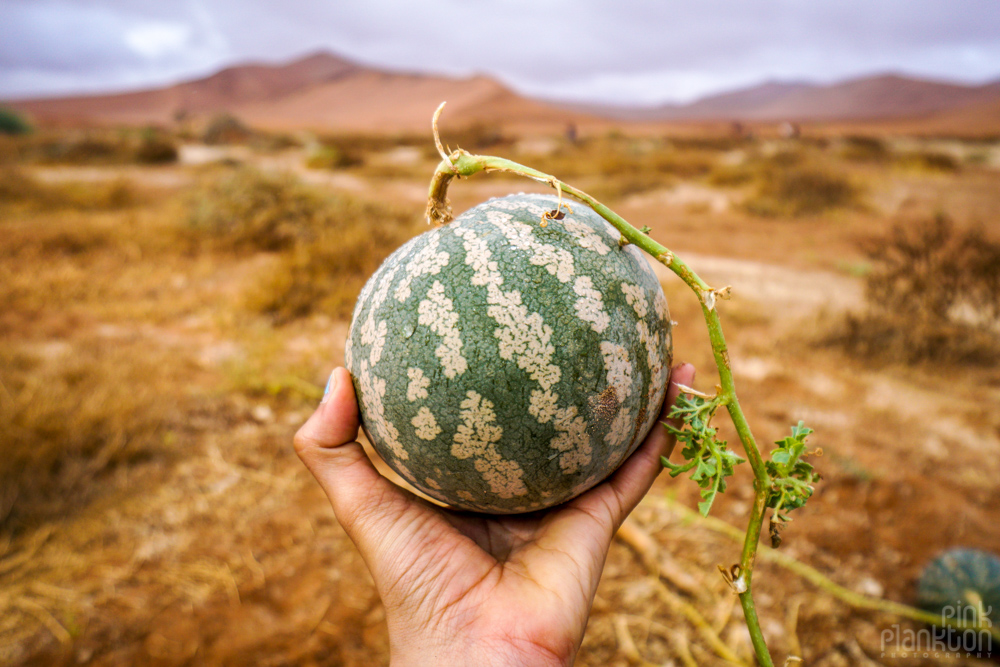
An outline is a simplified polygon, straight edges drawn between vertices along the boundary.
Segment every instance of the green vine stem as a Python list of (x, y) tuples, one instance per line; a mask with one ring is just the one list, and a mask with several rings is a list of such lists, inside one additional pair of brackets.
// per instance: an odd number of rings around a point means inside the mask
[(717, 309), (717, 301), (729, 297), (729, 287), (714, 290), (668, 248), (658, 243), (590, 195), (547, 174), (504, 158), (471, 154), (461, 148), (447, 154), (441, 143), (437, 129), (437, 122), (444, 104), (435, 111), (433, 123), (435, 141), (442, 160), (437, 167), (431, 181), (426, 212), (427, 223), (439, 226), (450, 222), (453, 217), (446, 190), (453, 179), (467, 177), (480, 173), (501, 172), (517, 174), (551, 186), (561, 197), (564, 192), (587, 204), (620, 232), (622, 244), (633, 243), (672, 271), (694, 291), (701, 305), (720, 379), (720, 385), (715, 401), (727, 409), (753, 471), (755, 497), (739, 563), (731, 568), (727, 580), (739, 597), (756, 656), (762, 667), (774, 667), (763, 636), (752, 595), (752, 575), (764, 517), (773, 483), (737, 398), (728, 350)]
[[(881, 612), (927, 624), (939, 626), (943, 625), (962, 630), (970, 629), (988, 632), (994, 640), (1000, 642), (1000, 627), (987, 627), (971, 625), (956, 619), (944, 618), (924, 610), (904, 604), (858, 593), (835, 582), (818, 570), (781, 551), (764, 546), (759, 554), (763, 560), (772, 562), (799, 576), (831, 596), (855, 608)], [(672, 498), (647, 497), (643, 503), (656, 504), (680, 515), (683, 521), (691, 521), (738, 542), (745, 537), (740, 530), (723, 520), (713, 517), (705, 517), (682, 505)]]

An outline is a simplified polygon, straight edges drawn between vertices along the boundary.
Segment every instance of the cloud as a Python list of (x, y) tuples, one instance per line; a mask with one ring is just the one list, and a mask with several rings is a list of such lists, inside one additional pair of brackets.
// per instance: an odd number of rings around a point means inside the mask
[(235, 56), (228, 49), (225, 39), (212, 23), (210, 18), (193, 3), (123, 3), (97, 1), (74, 3), (63, 0), (5, 0), (0, 7), (0, 97), (93, 92), (162, 84), (184, 77), (208, 72)]
[(190, 26), (174, 22), (153, 21), (142, 22), (126, 28), (123, 37), (124, 41), (134, 52), (147, 59), (154, 60), (177, 54), (189, 45), (192, 35), (192, 30)]
[(111, 88), (203, 73), (224, 63), (247, 59), (282, 60), (322, 47), (379, 67), (454, 74), (488, 73), (530, 94), (581, 100), (653, 103), (688, 99), (717, 90), (775, 78), (826, 81), (884, 70), (976, 81), (1000, 76), (1000, 18), (994, 0), (967, 0), (959, 9), (945, 0), (810, 0), (703, 0), (691, 3), (621, 0), (613, 4), (589, 0), (496, 0), (486, 3), (457, 0), (334, 2), (327, 0), (218, 0), (163, 2), (127, 0), (91, 0), (73, 3), (63, 0), (4, 0), (0, 6), (0, 96), (66, 86)]

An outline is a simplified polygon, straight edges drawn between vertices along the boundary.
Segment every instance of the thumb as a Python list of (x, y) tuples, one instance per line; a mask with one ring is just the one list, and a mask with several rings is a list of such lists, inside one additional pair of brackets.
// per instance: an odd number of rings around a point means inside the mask
[(353, 537), (353, 527), (377, 510), (379, 506), (378, 497), (394, 490), (394, 485), (379, 474), (356, 439), (360, 424), (358, 405), (350, 374), (344, 367), (338, 367), (331, 374), (325, 394), (319, 407), (299, 430), (294, 439), (295, 448), (299, 457), (315, 477), (329, 498), (339, 522)]
[(295, 435), (295, 447), (300, 456), (309, 450), (319, 448), (334, 448), (355, 441), (360, 424), (359, 413), (350, 373), (344, 367), (338, 367), (330, 374), (320, 406)]

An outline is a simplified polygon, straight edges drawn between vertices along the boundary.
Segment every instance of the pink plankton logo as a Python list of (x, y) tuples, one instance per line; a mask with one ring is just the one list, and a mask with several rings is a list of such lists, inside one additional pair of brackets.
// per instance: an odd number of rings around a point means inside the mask
[[(945, 606), (941, 612), (942, 624), (915, 630), (895, 624), (881, 632), (881, 658), (938, 658), (989, 658), (993, 656), (993, 640), (991, 615), (992, 607), (984, 608), (980, 601), (977, 606), (959, 601), (955, 606)], [(955, 624), (960, 624), (971, 627), (948, 627)]]

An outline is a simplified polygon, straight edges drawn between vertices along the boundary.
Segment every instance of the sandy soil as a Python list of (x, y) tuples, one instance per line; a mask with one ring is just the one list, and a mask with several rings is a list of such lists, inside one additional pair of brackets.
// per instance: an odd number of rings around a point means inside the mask
[[(339, 526), (320, 490), (291, 452), (291, 436), (310, 408), (257, 396), (225, 396), (225, 409), (207, 415), (197, 443), (174, 467), (137, 466), (108, 480), (114, 491), (88, 507), (0, 545), (0, 661), (5, 664), (176, 665), (367, 665), (388, 663), (384, 613), (364, 565)], [(915, 579), (928, 559), (951, 545), (999, 551), (1000, 374), (995, 368), (942, 369), (868, 365), (813, 342), (830, 320), (861, 303), (861, 283), (847, 268), (859, 258), (855, 240), (881, 217), (847, 215), (833, 224), (790, 227), (787, 221), (752, 220), (728, 209), (725, 191), (689, 186), (626, 201), (620, 210), (636, 225), (647, 224), (711, 283), (733, 285), (733, 299), (720, 304), (742, 402), (762, 444), (780, 438), (801, 418), (817, 431), (810, 442), (825, 452), (817, 464), (824, 477), (813, 500), (786, 531), (782, 550), (855, 592), (900, 601), (913, 601)], [(694, 507), (698, 491), (687, 481), (662, 478), (629, 522), (629, 538), (614, 543), (577, 665), (680, 664), (686, 651), (698, 664), (726, 664), (679, 609), (688, 603), (743, 661), (751, 655), (738, 604), (718, 575), (715, 565), (736, 562), (739, 545), (674, 506)], [(943, 657), (891, 658), (882, 652), (881, 633), (901, 621), (889, 614), (853, 609), (776, 565), (761, 561), (756, 594), (765, 631), (777, 656), (800, 651), (811, 666), (967, 664)], [(259, 267), (259, 260), (243, 260), (188, 273), (184, 283), (207, 307), (184, 318), (150, 324), (121, 322), (73, 332), (68, 344), (83, 335), (131, 336), (195, 363), (207, 377), (219, 375), (228, 362), (254, 354), (246, 338), (226, 333), (211, 316), (212, 303), (231, 298)], [(309, 381), (318, 386), (328, 368), (341, 362), (347, 323), (316, 316), (278, 332), (286, 354), (319, 369)], [(710, 354), (696, 301), (674, 277), (662, 275), (676, 327), (676, 356), (699, 366), (703, 389), (714, 384)], [(968, 199), (983, 210), (994, 211), (998, 200), (981, 194), (996, 175), (971, 178), (962, 191), (948, 191), (948, 183), (894, 181), (914, 198)], [(317, 184), (364, 194), (373, 190), (362, 175), (302, 171), (296, 158), (264, 158), (262, 168), (295, 170)], [(740, 527), (750, 502), (749, 471), (743, 465), (729, 491), (716, 505), (714, 516)], [(534, 188), (482, 180), (455, 185), (456, 210), (492, 194)], [(116, 178), (114, 170), (60, 170), (39, 170), (47, 181)], [(400, 179), (388, 191), (420, 208), (425, 185)], [(183, 170), (152, 170), (139, 177), (177, 187), (188, 177)], [(650, 552), (661, 575), (650, 572)], [(645, 535), (648, 550), (635, 549)]]

